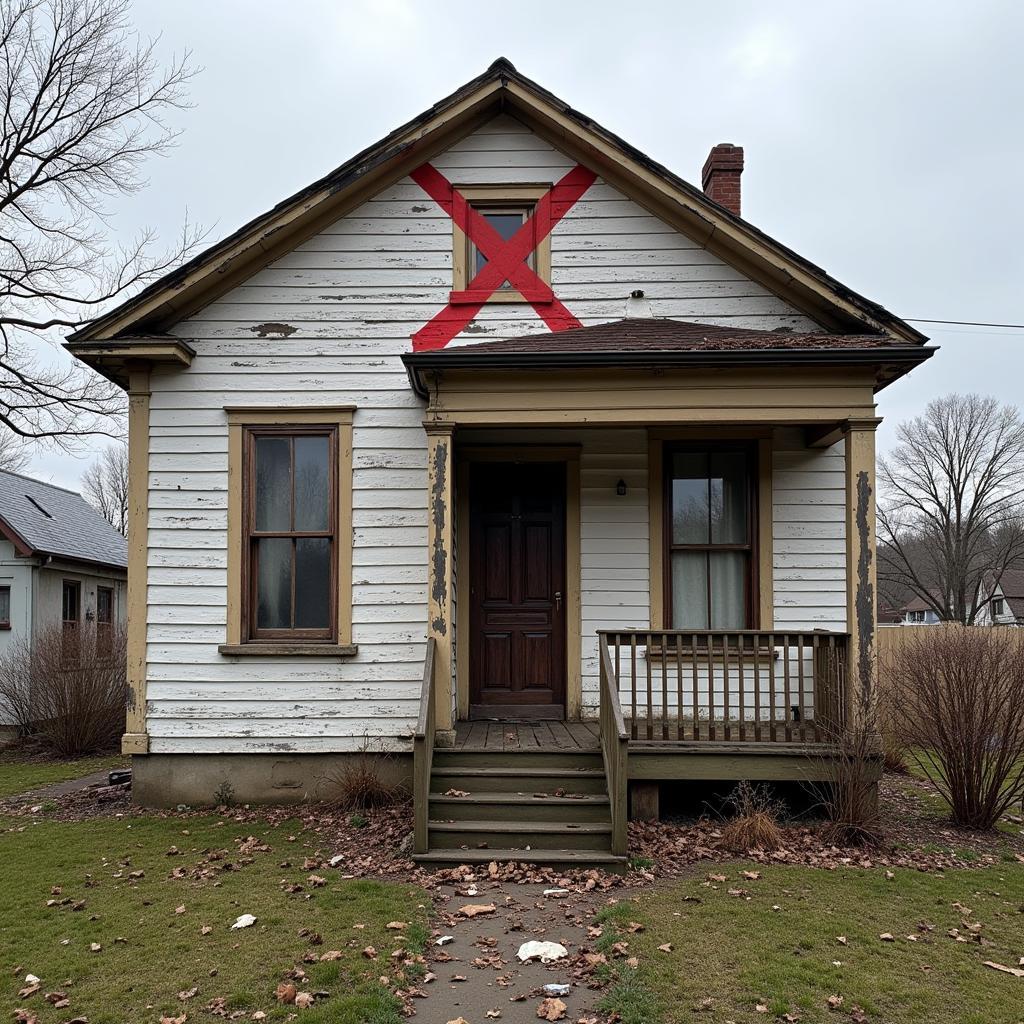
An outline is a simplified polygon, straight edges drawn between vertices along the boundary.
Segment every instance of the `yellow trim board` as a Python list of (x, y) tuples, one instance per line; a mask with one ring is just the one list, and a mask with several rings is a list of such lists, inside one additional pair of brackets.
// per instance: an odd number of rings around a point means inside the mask
[(242, 603), (243, 549), (243, 429), (249, 426), (337, 426), (338, 437), (337, 496), (338, 514), (337, 535), (337, 646), (352, 645), (352, 540), (353, 536), (352, 481), (352, 428), (355, 406), (339, 406), (288, 408), (250, 407), (224, 407), (228, 425), (228, 528), (226, 646), (237, 646), (243, 643)]

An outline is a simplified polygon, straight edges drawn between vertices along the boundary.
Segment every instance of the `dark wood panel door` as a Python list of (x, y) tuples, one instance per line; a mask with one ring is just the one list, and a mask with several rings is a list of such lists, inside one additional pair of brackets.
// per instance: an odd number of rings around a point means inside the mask
[(474, 463), (470, 469), (470, 716), (477, 718), (522, 717), (564, 718), (565, 695), (565, 509), (566, 475), (564, 463)]

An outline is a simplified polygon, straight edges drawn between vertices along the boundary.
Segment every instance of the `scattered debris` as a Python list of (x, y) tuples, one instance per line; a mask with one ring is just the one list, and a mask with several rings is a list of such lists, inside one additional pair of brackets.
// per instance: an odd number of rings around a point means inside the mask
[(542, 941), (532, 940), (522, 944), (519, 948), (517, 955), (519, 960), (524, 963), (537, 958), (544, 964), (554, 962), (567, 956), (569, 951), (562, 945), (551, 941)]
[(231, 926), (231, 930), (235, 930), (250, 927), (255, 924), (257, 919), (254, 915), (246, 913), (239, 916)]

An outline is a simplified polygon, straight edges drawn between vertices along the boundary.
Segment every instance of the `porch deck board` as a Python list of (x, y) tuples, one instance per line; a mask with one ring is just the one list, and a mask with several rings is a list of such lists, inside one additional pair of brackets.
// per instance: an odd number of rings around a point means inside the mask
[[(779, 752), (825, 748), (829, 745), (811, 723), (790, 723), (789, 730), (784, 723), (760, 723), (760, 736), (749, 722), (744, 729), (734, 722), (730, 737), (726, 737), (721, 722), (713, 733), (707, 722), (701, 724), (696, 731), (688, 722), (682, 738), (678, 737), (676, 721), (670, 722), (667, 741), (662, 735), (662, 721), (653, 720), (653, 739), (646, 739), (646, 720), (638, 720), (638, 735), (630, 740), (630, 749), (685, 754), (728, 750), (753, 754), (758, 751), (775, 749)], [(599, 725), (596, 721), (572, 722), (545, 721), (527, 722), (477, 722), (461, 721), (456, 723), (455, 750), (470, 752), (506, 752), (529, 751), (594, 752), (600, 749)]]

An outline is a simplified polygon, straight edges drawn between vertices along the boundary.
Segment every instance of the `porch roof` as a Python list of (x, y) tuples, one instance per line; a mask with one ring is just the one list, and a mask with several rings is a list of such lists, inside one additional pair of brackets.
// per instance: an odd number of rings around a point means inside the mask
[(495, 341), (403, 354), (412, 387), (423, 398), (429, 394), (422, 372), (458, 368), (535, 369), (621, 367), (692, 367), (836, 365), (876, 366), (877, 391), (932, 356), (937, 347), (901, 343), (886, 335), (769, 332), (658, 318), (636, 318), (553, 332), (542, 332)]

